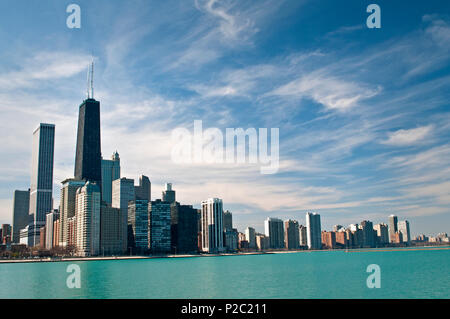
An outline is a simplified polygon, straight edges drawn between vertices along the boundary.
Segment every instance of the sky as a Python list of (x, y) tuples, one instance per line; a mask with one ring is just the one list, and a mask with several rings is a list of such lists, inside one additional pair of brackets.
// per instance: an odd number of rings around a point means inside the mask
[[(443, 1), (361, 1), (266, 0), (252, 1), (211, 0), (161, 1), (72, 0), (22, 1), (5, 0), (0, 2), (0, 223), (11, 223), (14, 189), (29, 189), (30, 180), (32, 133), (41, 122), (56, 124), (54, 171), (54, 206), (58, 207), (61, 181), (73, 176), (78, 112), (78, 107), (86, 96), (86, 69), (91, 60), (95, 60), (94, 97), (101, 102), (102, 156), (108, 159), (115, 150), (120, 153), (122, 176), (136, 179), (143, 173), (152, 180), (152, 198), (160, 198), (165, 182), (171, 182), (181, 203), (200, 207), (201, 201), (211, 197), (223, 198), (224, 209), (232, 211), (234, 224), (241, 232), (249, 225), (262, 232), (265, 218), (295, 219), (304, 224), (307, 210), (321, 213), (322, 229), (331, 229), (334, 224), (347, 225), (367, 220), (386, 223), (391, 213), (410, 221), (412, 235), (450, 232), (450, 4)], [(274, 174), (261, 174), (259, 164), (243, 163), (174, 163), (171, 158), (173, 129), (181, 127), (192, 131), (194, 120), (203, 120), (203, 128), (217, 128), (223, 132), (228, 128), (279, 128), (279, 171)], [(381, 10), (381, 29), (369, 29), (366, 25), (367, 5), (377, 3)], [(66, 8), (73, 2), (81, 7), (81, 29), (68, 29)]]

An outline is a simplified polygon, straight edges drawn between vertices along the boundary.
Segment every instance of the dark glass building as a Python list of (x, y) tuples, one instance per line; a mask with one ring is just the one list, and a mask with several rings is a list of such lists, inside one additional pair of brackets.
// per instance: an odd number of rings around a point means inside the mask
[(172, 251), (177, 254), (182, 253), (198, 253), (198, 210), (194, 209), (192, 205), (180, 205), (177, 201), (171, 205), (171, 237)]
[(96, 184), (101, 186), (102, 176), (101, 164), (102, 160), (101, 155), (100, 118), (100, 102), (92, 98), (88, 98), (79, 106), (79, 114), (76, 151), (75, 164), (75, 179), (95, 182)]

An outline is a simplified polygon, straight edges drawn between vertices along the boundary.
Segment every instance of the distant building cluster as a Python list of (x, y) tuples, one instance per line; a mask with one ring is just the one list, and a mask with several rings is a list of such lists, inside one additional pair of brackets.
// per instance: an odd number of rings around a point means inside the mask
[[(411, 243), (409, 221), (398, 221), (396, 216), (390, 215), (388, 224), (373, 225), (369, 220), (345, 228), (340, 225), (334, 226), (332, 231), (322, 231), (320, 214), (306, 212), (306, 225), (301, 225), (295, 220), (282, 220), (278, 218), (267, 218), (264, 223), (264, 234), (259, 233), (249, 226), (243, 234), (234, 228), (232, 213), (223, 209), (223, 201), (219, 198), (210, 198), (201, 202), (201, 208), (197, 209), (190, 205), (183, 205), (176, 201), (176, 193), (171, 183), (167, 183), (160, 199), (151, 199), (151, 182), (147, 176), (141, 175), (138, 181), (121, 176), (121, 165), (119, 153), (115, 150), (110, 159), (102, 159), (100, 132), (100, 102), (89, 96), (79, 107), (79, 112), (74, 176), (61, 181), (60, 207), (54, 210), (52, 193), (54, 160), (55, 125), (41, 123), (33, 133), (31, 181), (29, 190), (14, 190), (12, 226), (4, 223), (0, 228), (1, 249), (20, 250), (19, 247), (36, 247), (51, 252), (81, 256), (144, 254), (167, 254), (218, 253), (244, 251), (259, 251), (283, 249), (324, 249), (372, 247)], [(416, 242), (449, 242), (448, 234), (440, 234), (436, 237), (417, 236)]]

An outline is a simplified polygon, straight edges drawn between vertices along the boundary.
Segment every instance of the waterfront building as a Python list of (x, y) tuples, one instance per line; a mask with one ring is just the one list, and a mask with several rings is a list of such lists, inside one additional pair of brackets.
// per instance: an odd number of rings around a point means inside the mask
[(284, 240), (284, 231), (283, 222), (281, 219), (275, 218), (267, 218), (265, 221), (265, 235), (270, 238), (269, 239), (269, 244), (271, 249), (281, 249), (285, 247)]
[(389, 243), (389, 236), (388, 227), (386, 224), (382, 223), (379, 224), (375, 225), (374, 224), (374, 229), (376, 232), (377, 239), (377, 243), (381, 245), (385, 245)]
[(151, 201), (149, 204), (149, 246), (152, 253), (161, 253), (165, 254), (170, 253), (171, 249), (171, 203), (163, 201), (158, 199), (155, 201)]
[(245, 231), (245, 237), (248, 242), (249, 249), (255, 249), (256, 247), (256, 242), (255, 229), (251, 227), (247, 227)]
[(347, 235), (346, 231), (342, 228), (338, 228), (340, 229), (336, 232), (335, 233), (336, 247), (343, 248), (347, 248), (349, 247)]
[(14, 191), (13, 200), (13, 215), (12, 234), (11, 243), (20, 243), (20, 230), (24, 228), (28, 225), (29, 221), (29, 209), (30, 189), (26, 190), (28, 191), (16, 190)]
[(139, 254), (143, 254), (147, 252), (149, 248), (148, 245), (148, 213), (149, 207), (147, 199), (137, 199), (133, 201), (129, 201), (128, 206), (128, 247), (132, 249), (132, 251)]
[(238, 250), (239, 246), (239, 237), (237, 229), (226, 229), (224, 232), (225, 246), (227, 251), (230, 252), (235, 252)]
[(75, 212), (76, 220), (76, 242), (77, 254), (81, 256), (95, 256), (99, 254), (100, 250), (100, 219), (101, 195), (100, 188), (97, 184), (88, 181), (83, 187), (77, 190), (76, 197), (76, 214)]
[(197, 209), (194, 209), (192, 205), (181, 205), (177, 202), (171, 204), (171, 241), (172, 251), (175, 253), (198, 253), (198, 216)]
[(393, 215), (390, 215), (389, 218), (389, 238), (390, 242), (395, 242), (396, 239), (398, 239), (395, 234), (398, 232), (398, 220), (397, 216)]
[(112, 186), (112, 207), (121, 209), (122, 220), (120, 224), (119, 235), (121, 239), (122, 245), (122, 252), (127, 254), (128, 244), (128, 203), (135, 200), (135, 193), (134, 180), (123, 177), (119, 179), (114, 180)]
[(402, 241), (409, 245), (411, 241), (410, 231), (409, 222), (406, 220), (402, 221), (399, 221), (398, 224), (398, 230), (402, 235)]
[(54, 241), (53, 243), (54, 233), (54, 223), (58, 218), (59, 220), (59, 211), (57, 210), (53, 210), (53, 212), (47, 214), (46, 217), (46, 224), (45, 228), (46, 232), (45, 241), (45, 247), (47, 250), (51, 250), (54, 246), (53, 247)]
[(40, 230), (39, 235), (40, 233), (39, 248), (41, 249), (45, 249), (46, 247), (46, 227), (44, 226), (40, 228)]
[(224, 230), (232, 230), (233, 228), (232, 217), (232, 213), (228, 210), (223, 213), (223, 224)]
[(150, 180), (147, 176), (143, 175), (142, 174), (139, 178), (139, 185), (135, 187), (135, 195), (136, 199), (151, 201), (151, 184)]
[(266, 235), (262, 234), (256, 234), (256, 241), (257, 249), (260, 251), (264, 251), (270, 248), (270, 244), (269, 239)]
[(52, 242), (52, 247), (56, 247), (59, 246), (59, 241), (61, 229), (60, 224), (60, 217), (53, 222), (53, 238), (51, 238)]
[(52, 211), (53, 168), (54, 160), (54, 147), (55, 125), (49, 124), (41, 123), (33, 133), (32, 165), (29, 206), (29, 214), (34, 216), (33, 226), (29, 227), (29, 245), (34, 246), (39, 244), (40, 237), (39, 230), (45, 224), (46, 218), (46, 213)]
[(72, 179), (67, 179), (62, 182), (62, 186), (60, 196), (60, 223), (59, 242), (58, 246), (64, 247), (68, 246), (68, 222), (69, 218), (73, 218), (75, 216), (76, 198), (77, 190), (84, 186), (86, 182), (81, 180)]
[(363, 235), (363, 247), (366, 247), (371, 248), (375, 247), (375, 240), (376, 238), (372, 222), (365, 220), (361, 222), (361, 228)]
[(321, 234), (321, 241), (324, 248), (329, 249), (335, 249), (336, 247), (336, 233), (333, 231), (322, 231)]
[(11, 225), (9, 224), (3, 224), (1, 225), (0, 234), (0, 244), (2, 244), (9, 245), (11, 242)]
[(299, 235), (299, 226), (298, 221), (294, 220), (288, 220), (284, 222), (285, 234), (285, 248), (290, 249), (298, 249), (299, 247), (300, 240)]
[(306, 215), (307, 238), (307, 244), (309, 249), (321, 249), (322, 245), (321, 234), (321, 226), (320, 215), (316, 213), (312, 213), (308, 212)]
[(76, 234), (77, 229), (76, 220), (76, 216), (74, 216), (67, 219), (67, 243), (66, 247), (74, 248), (76, 247), (77, 233)]
[(300, 247), (306, 247), (307, 245), (307, 227), (303, 226), (304, 225), (299, 225), (299, 241)]
[[(119, 208), (115, 208), (104, 202), (101, 206), (100, 212), (101, 214), (100, 249), (99, 253), (103, 255), (121, 255), (124, 253), (123, 244), (122, 227), (121, 223), (123, 222), (122, 210)], [(144, 213), (147, 214), (147, 211)], [(147, 242), (146, 245), (147, 248)]]
[(224, 229), (223, 224), (223, 203), (222, 199), (216, 198), (210, 198), (201, 202), (202, 210), (202, 218), (201, 222), (202, 238), (202, 251), (210, 253), (216, 253), (224, 251), (223, 234)]
[(107, 203), (111, 205), (112, 203), (112, 182), (115, 180), (120, 178), (120, 156), (116, 150), (112, 155), (110, 160), (104, 159), (102, 158), (101, 164), (102, 192), (102, 200)]
[(29, 225), (27, 225), (27, 226), (19, 231), (19, 234), (20, 238), (19, 243), (24, 245), (28, 246), (28, 235)]

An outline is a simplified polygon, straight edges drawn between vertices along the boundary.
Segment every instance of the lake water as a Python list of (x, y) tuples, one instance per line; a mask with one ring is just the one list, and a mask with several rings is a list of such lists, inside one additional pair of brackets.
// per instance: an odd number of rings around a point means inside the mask
[[(399, 251), (372, 250), (367, 252), (324, 251), (277, 254), (210, 257), (99, 261), (26, 263), (8, 264), (0, 264), (0, 298), (450, 298), (450, 250), (435, 249), (419, 250), (403, 249)], [(66, 271), (67, 266), (72, 263), (79, 264), (81, 271), (81, 289), (69, 289), (66, 284), (66, 280), (69, 275)], [(370, 274), (365, 271), (369, 264), (378, 264), (381, 270), (381, 288), (369, 289), (365, 283)]]

